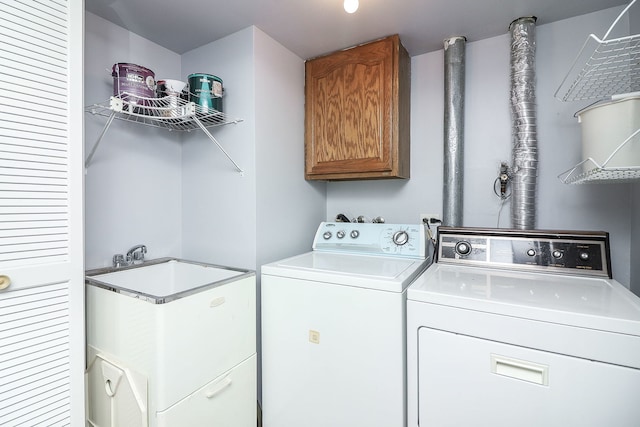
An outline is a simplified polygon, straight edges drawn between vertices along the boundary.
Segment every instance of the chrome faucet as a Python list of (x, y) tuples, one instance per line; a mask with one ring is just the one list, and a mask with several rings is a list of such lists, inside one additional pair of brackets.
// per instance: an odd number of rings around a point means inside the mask
[(143, 262), (148, 248), (144, 245), (140, 244), (131, 248), (126, 254), (126, 256), (122, 254), (115, 254), (112, 259), (113, 267), (118, 268), (128, 266), (135, 264), (139, 264)]
[(147, 252), (147, 248), (144, 244), (139, 244), (129, 249), (126, 255), (126, 260), (131, 264), (137, 264), (142, 263)]

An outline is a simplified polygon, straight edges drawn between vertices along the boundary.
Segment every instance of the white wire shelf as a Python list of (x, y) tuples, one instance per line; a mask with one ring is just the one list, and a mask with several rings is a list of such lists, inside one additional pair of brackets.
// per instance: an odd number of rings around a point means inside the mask
[(170, 96), (159, 98), (146, 98), (124, 93), (119, 96), (110, 97), (109, 101), (101, 104), (95, 104), (85, 107), (85, 111), (94, 115), (106, 117), (107, 121), (101, 133), (85, 161), (85, 168), (88, 167), (99, 145), (114, 119), (130, 122), (141, 125), (165, 129), (169, 131), (185, 131), (189, 132), (196, 129), (203, 131), (210, 140), (215, 143), (218, 147), (234, 165), (243, 176), (244, 172), (230, 156), (208, 130), (208, 128), (239, 123), (242, 119), (232, 118), (219, 111), (201, 106), (178, 97)]
[(602, 164), (590, 157), (568, 170), (557, 176), (563, 183), (568, 184), (601, 183), (619, 183), (630, 182), (640, 180), (640, 166), (608, 166), (611, 162), (627, 144), (640, 134), (640, 129), (637, 129), (616, 148)]
[[(563, 183), (568, 184), (585, 184), (589, 183), (602, 184), (612, 183), (631, 182), (640, 180), (640, 167), (629, 167), (625, 168), (619, 167), (614, 168), (600, 167), (593, 159), (589, 158), (559, 176)], [(590, 163), (594, 165), (593, 169), (588, 170), (585, 172), (580, 172), (582, 164)]]
[(581, 100), (604, 99), (614, 95), (640, 91), (640, 34), (617, 38), (609, 38), (616, 25), (637, 0), (632, 0), (612, 24), (602, 39), (593, 34), (589, 35), (567, 74), (555, 94), (556, 98), (562, 101), (576, 101)]
[(95, 104), (85, 107), (85, 111), (92, 114), (107, 117), (115, 113), (114, 119), (127, 121), (148, 126), (162, 128), (173, 131), (189, 131), (201, 128), (194, 119), (198, 120), (207, 128), (229, 124), (240, 123), (242, 119), (232, 118), (221, 112), (211, 109), (206, 109), (201, 106), (178, 97), (150, 98), (144, 98), (124, 93), (119, 97), (113, 96), (104, 104)]

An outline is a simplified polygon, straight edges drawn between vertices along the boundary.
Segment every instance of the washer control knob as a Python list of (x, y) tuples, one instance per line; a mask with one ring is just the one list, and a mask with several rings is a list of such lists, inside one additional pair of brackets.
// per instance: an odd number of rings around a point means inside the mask
[(360, 234), (358, 230), (352, 230), (350, 233), (351, 238), (355, 239), (359, 237)]
[(336, 235), (338, 239), (341, 239), (345, 237), (346, 233), (344, 230), (341, 230), (337, 232)]
[(393, 241), (396, 245), (401, 246), (406, 244), (409, 240), (409, 236), (407, 232), (405, 231), (398, 231), (394, 233), (393, 237)]
[(332, 233), (329, 231), (325, 231), (323, 234), (323, 238), (326, 240), (328, 240), (332, 237)]
[(470, 243), (465, 241), (461, 241), (456, 243), (455, 248), (455, 252), (459, 255), (464, 256), (468, 255), (471, 251), (472, 248)]
[(579, 256), (581, 260), (585, 261), (589, 260), (590, 257), (588, 252), (580, 252)]
[(532, 257), (536, 255), (536, 251), (533, 249), (528, 249), (526, 253), (527, 253), (528, 256)]
[(562, 258), (563, 256), (563, 252), (560, 250), (555, 250), (552, 252), (552, 256), (557, 259)]

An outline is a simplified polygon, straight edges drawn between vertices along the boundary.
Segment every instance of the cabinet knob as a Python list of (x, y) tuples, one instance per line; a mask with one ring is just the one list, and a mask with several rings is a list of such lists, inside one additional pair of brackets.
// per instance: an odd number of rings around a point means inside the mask
[(0, 275), (0, 290), (3, 290), (7, 288), (11, 285), (11, 280), (8, 276), (4, 275)]

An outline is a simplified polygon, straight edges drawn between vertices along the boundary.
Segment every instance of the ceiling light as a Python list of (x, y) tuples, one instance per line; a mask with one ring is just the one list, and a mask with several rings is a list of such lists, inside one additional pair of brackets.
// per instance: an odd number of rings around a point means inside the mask
[(359, 6), (359, 1), (357, 0), (344, 0), (344, 10), (348, 13), (352, 13), (356, 12)]

